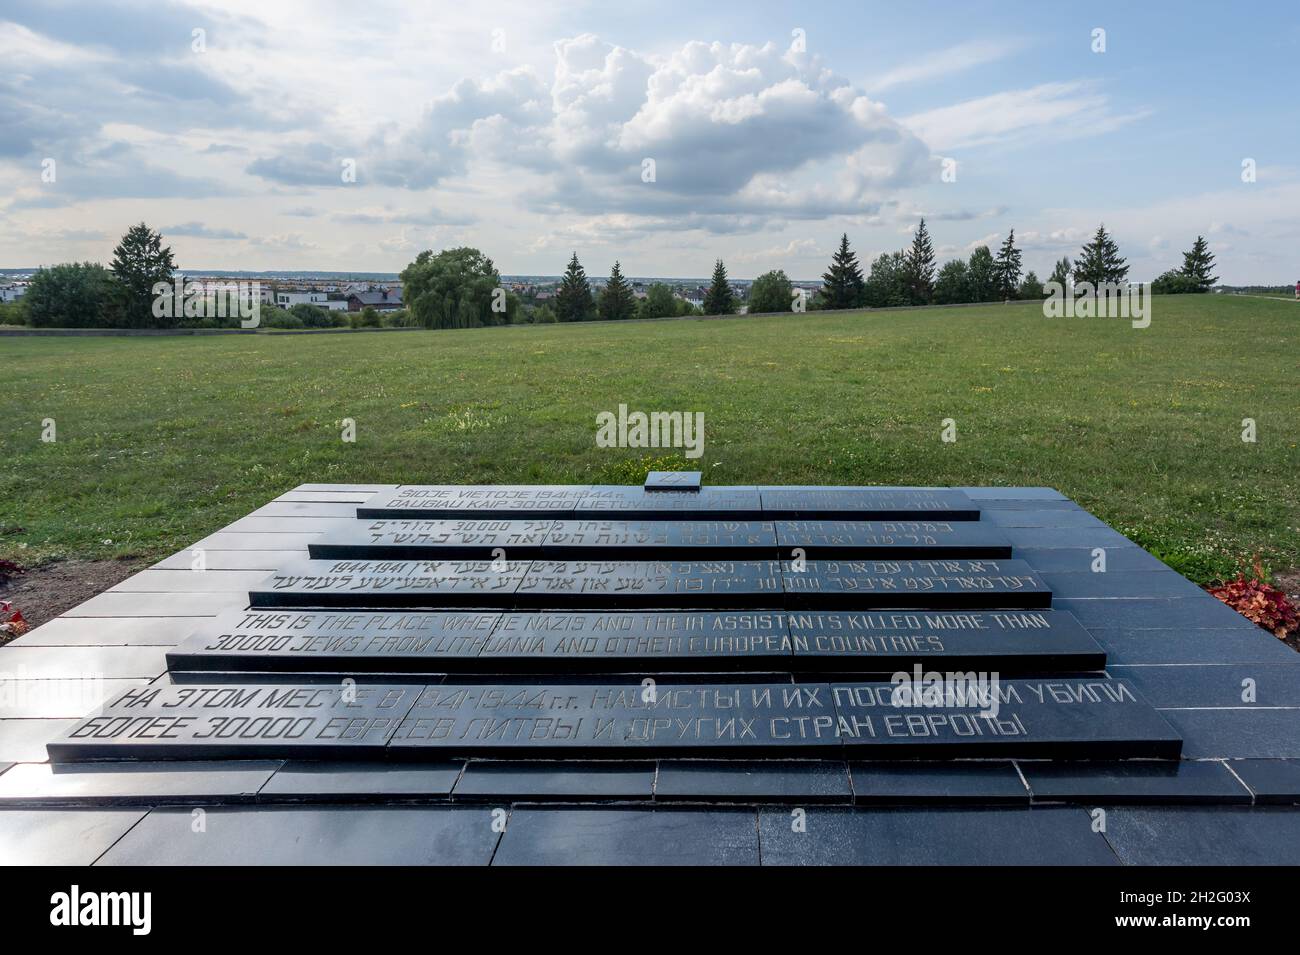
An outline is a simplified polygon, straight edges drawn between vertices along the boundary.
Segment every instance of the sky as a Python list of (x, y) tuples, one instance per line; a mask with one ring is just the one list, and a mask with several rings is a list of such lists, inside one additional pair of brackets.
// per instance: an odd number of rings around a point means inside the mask
[(421, 250), (473, 244), (505, 274), (559, 274), (575, 250), (591, 276), (605, 275), (616, 259), (631, 276), (706, 276), (720, 257), (736, 279), (780, 268), (798, 280), (820, 277), (843, 232), (864, 262), (905, 245), (924, 216), (941, 262), (1015, 233), (1027, 266), (1043, 278), (1105, 222), (1140, 281), (1177, 266), (1197, 235), (1206, 235), (1226, 284), (1282, 283), (1300, 280), (1300, 6), (1293, 0), (1260, 0), (1247, 5), (1180, 3), (621, 3), (437, 2), (246, 0), (208, 3), (0, 0), (0, 267), (19, 268), (72, 260), (108, 261), (120, 233), (141, 219), (164, 234), (182, 269), (399, 271)]

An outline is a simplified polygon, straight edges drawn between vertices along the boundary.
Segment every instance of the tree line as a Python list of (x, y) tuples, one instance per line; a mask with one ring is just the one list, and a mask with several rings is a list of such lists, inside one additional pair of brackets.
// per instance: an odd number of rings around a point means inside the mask
[[(462, 328), (534, 322), (539, 323), (735, 314), (743, 303), (732, 286), (723, 260), (717, 260), (700, 307), (685, 301), (666, 283), (652, 283), (640, 300), (616, 261), (604, 286), (596, 293), (574, 251), (552, 301), (525, 303), (517, 293), (505, 290), (493, 261), (474, 247), (421, 252), (400, 274), (406, 308), (381, 315), (371, 308), (359, 313), (335, 312), (302, 302), (286, 310), (262, 304), (261, 323), (264, 327), (297, 328), (394, 325)], [(878, 256), (865, 274), (844, 233), (815, 296), (807, 297), (781, 269), (762, 274), (750, 286), (747, 304), (749, 313), (992, 302), (1042, 298), (1048, 291), (1033, 271), (1023, 272), (1022, 254), (1012, 229), (995, 254), (986, 244), (976, 247), (966, 259), (956, 258), (938, 267), (929, 231), (922, 217), (908, 247)], [(0, 323), (52, 327), (109, 327), (238, 326), (238, 319), (188, 319), (183, 315), (157, 315), (155, 285), (173, 282), (176, 262), (161, 236), (142, 222), (130, 228), (115, 248), (111, 265), (68, 263), (37, 270), (23, 299), (0, 308)], [(1058, 259), (1047, 281), (1061, 287), (1127, 283), (1129, 267), (1103, 223), (1074, 260)], [(1218, 281), (1205, 236), (1198, 236), (1179, 267), (1165, 272), (1151, 283), (1153, 293), (1207, 293)]]

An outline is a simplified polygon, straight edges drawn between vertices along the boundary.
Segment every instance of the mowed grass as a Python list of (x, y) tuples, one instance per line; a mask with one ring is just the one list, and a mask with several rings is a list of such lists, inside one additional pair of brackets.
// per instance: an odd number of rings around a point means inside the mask
[[(55, 557), (162, 557), (227, 524), (295, 485), (307, 482), (476, 483), (632, 483), (651, 466), (700, 466), (708, 483), (1046, 485), (1057, 488), (1199, 581), (1227, 574), (1256, 554), (1274, 571), (1300, 565), (1297, 357), (1300, 353), (1300, 308), (1257, 298), (1157, 297), (1151, 327), (1139, 330), (1120, 319), (1047, 319), (1032, 305), (763, 318), (307, 336), (0, 339), (5, 382), (0, 399), (0, 555), (30, 565)], [(635, 410), (704, 412), (706, 453), (696, 462), (673, 450), (601, 449), (595, 444), (596, 416), (623, 403)], [(1256, 420), (1257, 443), (1242, 442), (1243, 417)], [(55, 419), (57, 442), (41, 442), (43, 419)], [(345, 418), (356, 421), (355, 444), (340, 440)], [(956, 422), (956, 443), (940, 440), (945, 418)]]

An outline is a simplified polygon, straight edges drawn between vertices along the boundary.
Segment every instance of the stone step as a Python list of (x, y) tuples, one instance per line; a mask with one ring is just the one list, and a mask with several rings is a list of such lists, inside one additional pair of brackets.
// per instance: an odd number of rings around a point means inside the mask
[(367, 674), (398, 673), (487, 673), (688, 672), (769, 671), (890, 673), (920, 664), (929, 669), (978, 669), (1005, 672), (1102, 670), (1106, 662), (1104, 650), (1069, 613), (1049, 610), (985, 611), (835, 611), (563, 612), (274, 610), (240, 610), (204, 623), (166, 656), (172, 672), (249, 672)]
[(908, 607), (932, 609), (1045, 608), (1051, 606), (1051, 591), (1033, 569), (1020, 560), (952, 560), (848, 561), (552, 561), (302, 560), (286, 565), (249, 593), (252, 607), (382, 608), (405, 607), (452, 608), (694, 608), (725, 609), (766, 607), (863, 610)]
[(589, 685), (481, 684), (270, 684), (156, 685), (119, 691), (105, 706), (46, 747), (54, 762), (115, 759), (443, 759), (453, 756), (628, 758), (636, 756), (915, 758), (1179, 758), (1180, 736), (1127, 682), (1098, 676), (933, 684), (926, 679), (913, 683), (706, 684), (702, 685), (639, 683)]

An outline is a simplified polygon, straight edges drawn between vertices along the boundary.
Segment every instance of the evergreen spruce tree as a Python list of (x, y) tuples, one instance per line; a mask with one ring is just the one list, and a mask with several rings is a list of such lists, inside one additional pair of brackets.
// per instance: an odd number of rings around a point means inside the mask
[(594, 317), (595, 305), (588, 280), (575, 252), (565, 272), (555, 298), (555, 310), (559, 322), (587, 321)]
[(140, 327), (174, 324), (176, 319), (156, 319), (152, 313), (154, 295), (153, 288), (157, 282), (172, 282), (175, 265), (172, 252), (169, 247), (162, 246), (162, 237), (142, 222), (129, 228), (115, 249), (110, 269), (118, 281), (124, 301), (124, 314), (127, 326)]
[(1044, 297), (1044, 288), (1043, 284), (1037, 277), (1034, 271), (1030, 270), (1025, 276), (1020, 286), (1019, 293), (1019, 298), (1027, 300), (1040, 299)]
[(599, 297), (599, 317), (603, 320), (623, 320), (635, 317), (637, 310), (637, 302), (631, 286), (622, 274), (620, 264), (617, 260), (611, 271), (609, 280)]
[(734, 314), (736, 309), (734, 294), (728, 280), (726, 269), (720, 258), (715, 265), (710, 286), (705, 296), (703, 307), (704, 314), (713, 315)]
[(1120, 257), (1116, 243), (1105, 230), (1103, 224), (1098, 229), (1092, 241), (1084, 245), (1079, 257), (1074, 264), (1073, 276), (1075, 283), (1088, 282), (1095, 286), (1107, 283), (1121, 284), (1126, 282), (1129, 269), (1124, 258)]
[(1062, 257), (1055, 265), (1048, 281), (1050, 283), (1054, 282), (1060, 285), (1062, 290), (1069, 288), (1072, 283), (1071, 277), (1072, 271), (1072, 265), (1068, 257)]
[(912, 304), (928, 304), (932, 299), (936, 265), (935, 257), (930, 238), (924, 219), (922, 218), (906, 256), (906, 273)]
[(847, 235), (843, 233), (839, 250), (833, 254), (832, 262), (828, 272), (822, 276), (823, 286), (819, 294), (820, 300), (819, 307), (828, 309), (860, 307), (863, 303), (864, 283), (863, 274), (855, 253), (850, 250)]
[(1004, 300), (1016, 299), (1019, 291), (1022, 268), (1022, 252), (1014, 245), (1014, 229), (1012, 229), (1001, 247), (995, 259), (995, 274), (998, 291)]
[(1208, 250), (1208, 244), (1203, 236), (1198, 235), (1191, 250), (1184, 254), (1184, 262), (1180, 271), (1195, 287), (1197, 292), (1208, 292), (1218, 281), (1218, 277), (1213, 274), (1215, 256)]

